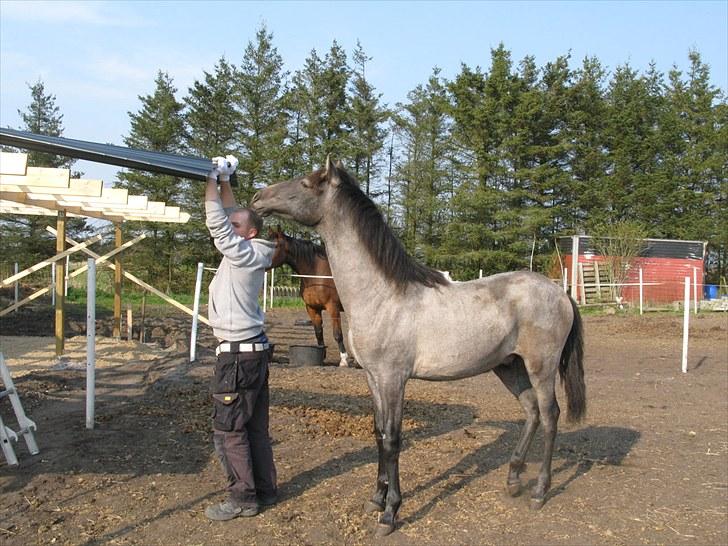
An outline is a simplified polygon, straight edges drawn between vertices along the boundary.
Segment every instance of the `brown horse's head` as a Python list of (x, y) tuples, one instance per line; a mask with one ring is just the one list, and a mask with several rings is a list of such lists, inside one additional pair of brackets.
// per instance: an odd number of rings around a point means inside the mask
[(268, 238), (275, 243), (275, 250), (272, 259), (271, 267), (275, 268), (279, 267), (285, 263), (288, 255), (290, 241), (283, 231), (280, 225), (277, 225), (276, 229), (270, 228)]

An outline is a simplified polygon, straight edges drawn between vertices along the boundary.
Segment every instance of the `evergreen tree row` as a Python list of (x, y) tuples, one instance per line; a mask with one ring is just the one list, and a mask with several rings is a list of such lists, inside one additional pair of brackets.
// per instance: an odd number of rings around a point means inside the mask
[[(372, 61), (359, 43), (350, 58), (335, 40), (324, 56), (312, 49), (300, 71), (288, 73), (267, 29), (263, 26), (245, 49), (238, 65), (223, 57), (179, 99), (172, 77), (160, 70), (151, 94), (140, 97), (140, 111), (130, 114), (131, 128), (125, 144), (145, 149), (204, 156), (235, 154), (240, 158), (238, 198), (246, 203), (259, 186), (306, 173), (320, 165), (328, 153), (342, 161), (377, 203), (410, 252), (424, 262), (462, 278), (528, 267), (549, 273), (556, 237), (581, 233), (608, 233), (611, 225), (629, 226), (648, 237), (709, 241), (710, 283), (727, 274), (728, 230), (728, 108), (725, 92), (711, 85), (709, 68), (694, 50), (689, 53), (690, 66), (685, 74), (673, 67), (665, 76), (652, 64), (642, 74), (625, 63), (610, 74), (597, 58), (584, 58), (577, 67), (568, 54), (538, 67), (531, 56), (516, 63), (503, 45), (491, 51), (488, 70), (464, 65), (452, 80), (443, 78), (439, 69), (409, 93), (405, 102), (391, 106), (384, 104), (366, 75)], [(190, 225), (130, 224), (131, 228), (149, 230), (153, 236), (133, 258), (150, 278), (166, 279), (167, 288), (188, 288), (194, 262), (214, 263), (217, 259), (203, 224), (202, 183), (132, 171), (119, 173), (120, 186), (181, 207), (193, 215)]]

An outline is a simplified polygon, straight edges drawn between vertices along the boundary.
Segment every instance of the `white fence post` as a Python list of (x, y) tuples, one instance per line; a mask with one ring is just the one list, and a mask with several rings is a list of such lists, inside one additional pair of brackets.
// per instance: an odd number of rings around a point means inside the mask
[[(17, 305), (19, 298), (19, 281), (15, 281), (14, 286), (14, 304)], [(17, 275), (19, 271), (19, 265), (16, 261), (14, 264), (14, 275)], [(17, 312), (17, 308), (16, 307), (15, 312)]]
[(698, 293), (697, 272), (697, 268), (693, 267), (693, 293), (694, 309), (694, 313), (697, 314), (698, 312)]
[(87, 352), (86, 375), (86, 429), (94, 429), (95, 411), (94, 405), (95, 401), (95, 306), (96, 284), (96, 266), (95, 259), (89, 257), (88, 261), (87, 284)]
[(684, 310), (683, 333), (682, 360), (682, 372), (687, 373), (688, 369), (687, 365), (688, 343), (689, 322), (690, 308), (690, 277), (685, 276), (684, 303)]
[(66, 262), (64, 272), (64, 297), (68, 296), (69, 271), (70, 259), (70, 255), (67, 255), (65, 261), (66, 259)]
[(195, 287), (193, 309), (191, 334), (190, 343), (190, 362), (194, 362), (196, 358), (196, 345), (198, 324), (199, 306), (199, 302), (201, 291), (202, 278), (204, 265), (202, 262), (199, 262), (197, 268)]
[(563, 286), (564, 292), (568, 292), (568, 277), (567, 279), (568, 270), (569, 269), (565, 268), (563, 270)]
[(483, 270), (481, 269), (479, 269), (479, 278), (482, 278), (483, 276)]
[(272, 310), (273, 306), (273, 302), (274, 282), (274, 269), (271, 269), (270, 290), (270, 307)]
[(55, 307), (55, 288), (56, 268), (56, 264), (57, 263), (53, 262), (51, 268), (51, 286), (52, 306)]
[(644, 314), (643, 313), (643, 270), (640, 266), (639, 271), (639, 303), (640, 315)]
[[(264, 274), (263, 299), (263, 312), (266, 312), (267, 306), (267, 297), (268, 293), (267, 288), (268, 274), (266, 271)], [(272, 273), (272, 268), (271, 271)]]

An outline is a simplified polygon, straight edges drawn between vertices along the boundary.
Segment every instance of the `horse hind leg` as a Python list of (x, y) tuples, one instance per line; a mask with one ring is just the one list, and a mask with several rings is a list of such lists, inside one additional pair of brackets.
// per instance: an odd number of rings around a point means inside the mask
[(520, 474), (525, 467), (525, 460), (540, 420), (539, 408), (537, 396), (530, 382), (522, 357), (515, 356), (512, 362), (497, 366), (493, 371), (511, 393), (519, 400), (526, 414), (526, 420), (517, 444), (510, 458), (507, 482), (507, 490), (510, 496), (520, 495), (521, 489)]
[(348, 367), (348, 355), (344, 344), (341, 326), (341, 318), (338, 310), (331, 310), (327, 309), (327, 310), (331, 316), (333, 333), (333, 336), (338, 345), (340, 356), (339, 367)]
[(552, 472), (551, 467), (560, 410), (555, 393), (555, 380), (558, 361), (554, 361), (550, 367), (546, 361), (539, 374), (532, 374), (531, 378), (537, 398), (539, 411), (544, 431), (544, 447), (542, 465), (538, 476), (537, 483), (531, 494), (531, 508), (536, 510), (541, 508), (545, 501), (546, 495), (550, 488)]

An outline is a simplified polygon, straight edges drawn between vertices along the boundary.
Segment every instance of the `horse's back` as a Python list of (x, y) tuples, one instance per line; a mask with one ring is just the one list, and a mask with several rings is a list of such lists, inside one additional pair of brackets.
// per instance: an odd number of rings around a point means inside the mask
[(573, 316), (568, 297), (559, 287), (542, 275), (529, 272), (510, 272), (466, 282), (454, 283), (423, 291), (421, 304), (411, 318), (415, 323), (417, 345), (416, 350), (415, 376), (433, 379), (465, 377), (486, 371), (508, 359), (510, 355), (517, 354), (527, 357), (541, 357), (536, 352), (551, 353), (562, 348), (571, 327)]

